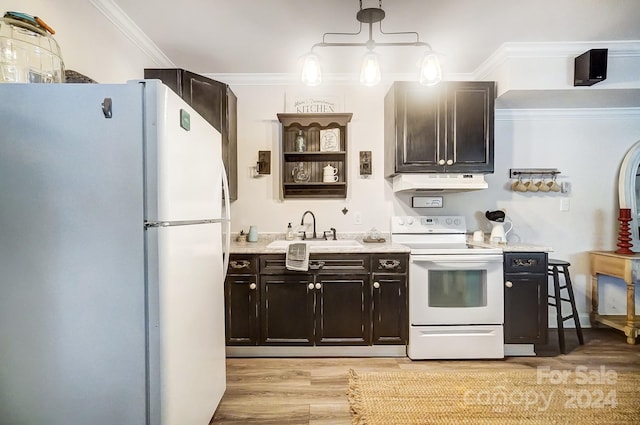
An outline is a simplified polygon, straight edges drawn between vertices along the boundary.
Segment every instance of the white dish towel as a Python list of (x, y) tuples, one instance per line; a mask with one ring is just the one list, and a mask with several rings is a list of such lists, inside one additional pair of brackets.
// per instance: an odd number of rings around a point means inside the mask
[(285, 265), (288, 270), (301, 271), (308, 271), (309, 267), (309, 251), (307, 243), (293, 243), (288, 246), (286, 254), (286, 260)]

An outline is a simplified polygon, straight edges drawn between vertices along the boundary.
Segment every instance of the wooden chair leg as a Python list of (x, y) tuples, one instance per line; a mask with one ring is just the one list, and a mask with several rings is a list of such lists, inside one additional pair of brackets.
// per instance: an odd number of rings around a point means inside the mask
[(552, 270), (553, 272), (554, 287), (557, 327), (559, 342), (560, 351), (562, 354), (566, 354), (563, 320), (562, 315), (562, 307), (561, 309), (562, 302), (560, 292), (559, 274), (557, 266), (553, 266)]
[(565, 284), (568, 294), (572, 310), (572, 314), (574, 321), (578, 338), (580, 345), (584, 345), (584, 341), (583, 334), (575, 302), (575, 299), (568, 267), (563, 267), (563, 272), (565, 280)]

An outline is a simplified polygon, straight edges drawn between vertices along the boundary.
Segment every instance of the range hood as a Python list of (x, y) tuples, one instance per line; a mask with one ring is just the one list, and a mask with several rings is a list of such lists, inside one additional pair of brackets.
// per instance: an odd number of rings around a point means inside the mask
[(393, 192), (458, 192), (476, 190), (487, 189), (488, 185), (484, 178), (484, 174), (474, 174), (425, 173), (421, 174), (398, 174), (392, 178)]

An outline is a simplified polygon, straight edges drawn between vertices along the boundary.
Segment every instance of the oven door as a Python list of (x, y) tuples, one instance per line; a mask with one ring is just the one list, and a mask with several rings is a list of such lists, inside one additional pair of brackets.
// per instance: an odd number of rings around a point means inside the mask
[(504, 313), (503, 298), (503, 256), (494, 254), (450, 255), (411, 255), (409, 281), (410, 322), (413, 326), (428, 325), (474, 325), (503, 324)]

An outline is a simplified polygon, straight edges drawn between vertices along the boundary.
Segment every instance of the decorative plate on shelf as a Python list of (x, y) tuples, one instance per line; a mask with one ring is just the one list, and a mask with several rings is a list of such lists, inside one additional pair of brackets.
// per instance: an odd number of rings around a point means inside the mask
[(326, 129), (320, 130), (320, 151), (340, 151), (340, 128), (334, 128), (332, 129)]

